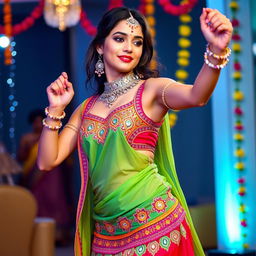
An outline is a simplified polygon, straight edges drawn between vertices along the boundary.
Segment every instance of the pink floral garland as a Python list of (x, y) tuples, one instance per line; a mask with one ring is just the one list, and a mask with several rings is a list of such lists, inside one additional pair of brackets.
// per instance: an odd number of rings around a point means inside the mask
[(173, 4), (168, 0), (158, 0), (158, 2), (163, 8), (163, 10), (169, 14), (179, 16), (179, 15), (188, 13), (193, 7), (197, 4), (198, 0), (188, 0), (188, 3), (183, 4), (179, 5), (175, 5)]
[[(35, 21), (42, 16), (44, 7), (44, 0), (40, 0), (38, 5), (35, 7), (31, 13), (31, 14), (18, 24), (17, 24), (12, 27), (12, 36), (13, 36), (17, 35), (27, 30), (34, 25)], [(1, 34), (5, 34), (4, 28), (5, 27), (0, 24), (0, 32)]]

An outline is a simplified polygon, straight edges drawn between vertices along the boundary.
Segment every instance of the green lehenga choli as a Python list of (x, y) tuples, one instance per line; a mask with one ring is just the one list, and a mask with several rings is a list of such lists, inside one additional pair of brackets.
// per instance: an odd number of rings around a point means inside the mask
[[(200, 256), (204, 253), (192, 223), (186, 202), (177, 177), (172, 151), (169, 124), (167, 115), (162, 123), (156, 123), (146, 116), (143, 110), (141, 101), (144, 83), (138, 89), (135, 98), (130, 102), (118, 107), (105, 118), (90, 114), (89, 110), (97, 100), (98, 96), (92, 96), (84, 102), (82, 113), (82, 124), (78, 141), (82, 183), (77, 213), (77, 226), (75, 242), (75, 255), (79, 256), (100, 255), (167, 255)], [(146, 155), (137, 150), (154, 150), (154, 162)], [(154, 140), (158, 142), (154, 147)]]

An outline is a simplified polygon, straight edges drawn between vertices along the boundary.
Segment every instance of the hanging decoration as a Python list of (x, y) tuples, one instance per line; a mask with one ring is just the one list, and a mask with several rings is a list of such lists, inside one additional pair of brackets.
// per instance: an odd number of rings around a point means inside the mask
[(243, 146), (244, 138), (244, 129), (243, 118), (244, 114), (243, 107), (244, 94), (241, 88), (242, 74), (242, 66), (239, 59), (240, 54), (242, 50), (240, 42), (241, 41), (241, 37), (239, 33), (240, 27), (240, 22), (237, 17), (237, 12), (240, 7), (237, 1), (233, 0), (234, 1), (230, 1), (229, 5), (231, 12), (231, 21), (234, 28), (232, 39), (233, 61), (233, 70), (232, 77), (234, 81), (234, 90), (233, 94), (234, 110), (234, 147), (235, 147), (234, 151), (235, 163), (234, 167), (237, 171), (238, 176), (237, 180), (238, 188), (239, 205), (237, 210), (240, 212), (240, 223), (242, 234), (243, 248), (245, 249), (249, 248), (249, 244), (247, 242), (247, 228), (248, 224), (247, 217), (247, 209), (245, 201), (245, 196), (247, 192), (246, 187), (246, 180), (245, 175), (246, 171), (245, 160), (246, 153)]
[[(191, 35), (192, 31), (190, 26), (189, 25), (192, 21), (192, 17), (188, 14), (183, 14), (179, 16), (180, 24), (178, 30), (179, 28), (178, 34), (179, 32), (180, 38), (178, 39), (178, 43), (179, 49), (177, 53), (177, 62), (178, 68), (175, 73), (175, 76), (178, 82), (183, 83), (185, 83), (187, 79), (189, 76), (188, 72), (186, 70), (190, 63), (190, 54), (189, 49), (191, 45), (191, 42), (189, 38)], [(169, 119), (170, 127), (173, 128), (177, 121), (178, 117), (177, 113), (180, 111), (169, 110)], [(188, 4), (189, 0), (184, 0), (181, 2), (181, 6)]]
[[(43, 12), (44, 2), (44, 0), (40, 0), (38, 5), (34, 8), (30, 15), (24, 19), (24, 20), (17, 24), (12, 26), (12, 36), (18, 35), (19, 34), (27, 30), (34, 25), (35, 21), (42, 16)], [(0, 32), (1, 34), (5, 34), (4, 28), (1, 24), (0, 26)]]
[(64, 31), (67, 27), (75, 26), (79, 21), (80, 19), (81, 9), (81, 5), (80, 0), (45, 0), (44, 11), (44, 17), (46, 24), (52, 27), (58, 27), (60, 31)]
[[(82, 27), (89, 35), (94, 36), (96, 35), (97, 31), (97, 30), (96, 26), (94, 26), (87, 16), (86, 12), (83, 9), (81, 12), (80, 19), (80, 23)], [(108, 10), (113, 9), (111, 8), (119, 7), (123, 6), (123, 0), (110, 0), (109, 3)]]
[(158, 3), (162, 6), (163, 10), (169, 14), (177, 16), (184, 14), (185, 14), (191, 11), (193, 7), (197, 4), (198, 0), (193, 0), (181, 1), (180, 5), (175, 5), (170, 2), (170, 0), (158, 0)]
[[(4, 33), (9, 39), (11, 42), (12, 32), (12, 16), (10, 0), (4, 0), (3, 12), (4, 16), (3, 15), (4, 21)], [(11, 45), (9, 44), (10, 45), (6, 47), (4, 53), (4, 58), (5, 56), (4, 63), (6, 65), (11, 65), (12, 63)]]
[(156, 23), (156, 20), (154, 16), (155, 12), (154, 0), (142, 0), (138, 9), (140, 9), (138, 10), (144, 14), (144, 16), (145, 16), (150, 28), (150, 33), (152, 38), (154, 49), (154, 51), (152, 59), (150, 63), (150, 68), (155, 69), (157, 69), (157, 59), (156, 42), (156, 38), (155, 40), (156, 35), (156, 31), (155, 27)]

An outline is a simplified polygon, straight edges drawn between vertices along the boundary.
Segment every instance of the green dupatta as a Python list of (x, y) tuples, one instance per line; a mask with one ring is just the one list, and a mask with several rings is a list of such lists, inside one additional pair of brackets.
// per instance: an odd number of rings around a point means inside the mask
[[(80, 194), (77, 213), (77, 226), (75, 240), (75, 256), (89, 256), (91, 253), (91, 246), (94, 224), (93, 225), (92, 214), (93, 209), (92, 202), (92, 192), (88, 172), (88, 160), (82, 148), (83, 138), (79, 136), (78, 141), (78, 148), (81, 171), (81, 181), (82, 181)], [(186, 212), (187, 219), (189, 223), (193, 238), (194, 252), (196, 256), (201, 256), (205, 255), (193, 225), (192, 221), (185, 198), (179, 183), (175, 167), (175, 164), (173, 156), (168, 115), (166, 115), (163, 123), (160, 129), (159, 134), (158, 142), (155, 153), (155, 159), (154, 161), (158, 167), (159, 173), (166, 178), (171, 185), (172, 189), (172, 193), (179, 201)], [(85, 103), (85, 109), (89, 99)]]

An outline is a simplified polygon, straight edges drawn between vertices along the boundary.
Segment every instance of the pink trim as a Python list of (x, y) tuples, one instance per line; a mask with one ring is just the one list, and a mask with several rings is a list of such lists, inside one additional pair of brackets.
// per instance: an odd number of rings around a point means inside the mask
[[(176, 228), (182, 223), (185, 218), (185, 212), (179, 204), (172, 213), (156, 223), (137, 232), (128, 237), (122, 239), (111, 241), (113, 240), (106, 240), (95, 236), (93, 241), (92, 250), (97, 253), (108, 254), (116, 254), (127, 249), (136, 247), (141, 245), (158, 239), (163, 236), (167, 233), (172, 231)], [(95, 243), (98, 241), (103, 245), (101, 247)], [(107, 246), (103, 246), (106, 242), (111, 244)], [(110, 245), (115, 244), (116, 242), (116, 247)], [(146, 231), (150, 231), (147, 236)], [(168, 219), (170, 222), (170, 224), (167, 224)], [(174, 214), (175, 215), (179, 216), (175, 218)], [(119, 245), (122, 243), (124, 245)], [(172, 219), (173, 217), (175, 221)], [(155, 227), (158, 226), (158, 228)]]
[(156, 122), (151, 119), (151, 118), (146, 115), (143, 109), (142, 102), (142, 96), (145, 86), (145, 82), (141, 84), (136, 94), (135, 101), (135, 108), (138, 114), (142, 119), (143, 120), (149, 124), (158, 128), (162, 125), (163, 121), (159, 122)]

